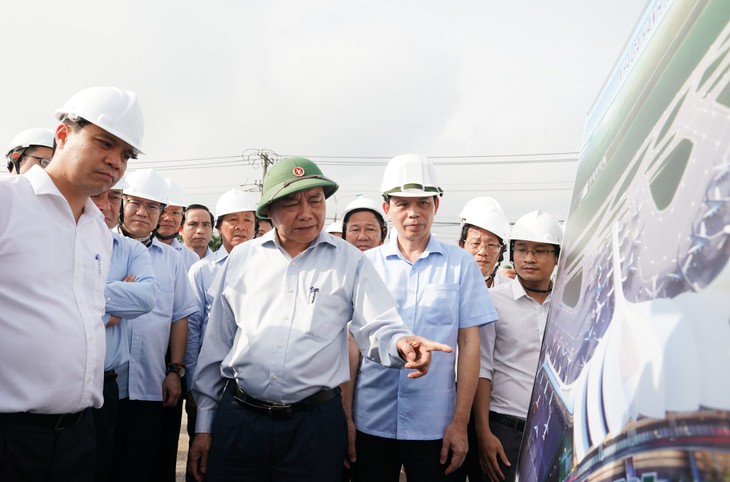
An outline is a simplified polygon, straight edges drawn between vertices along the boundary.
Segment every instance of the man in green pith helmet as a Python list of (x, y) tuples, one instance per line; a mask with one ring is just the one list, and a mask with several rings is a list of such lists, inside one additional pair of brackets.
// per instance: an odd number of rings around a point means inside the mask
[(197, 480), (339, 480), (347, 447), (347, 429), (338, 386), (348, 379), (347, 320), (352, 320), (350, 330), (364, 356), (388, 366), (412, 369), (411, 379), (427, 373), (432, 351), (452, 351), (448, 346), (416, 336), (405, 326), (384, 283), (359, 250), (345, 241), (323, 232), (326, 200), (339, 186), (324, 175), (315, 163), (305, 158), (287, 158), (274, 165), (265, 177), (263, 193), (257, 209), (257, 216), (272, 219), (274, 229), (260, 238), (244, 243), (233, 250), (217, 282), (220, 296), (213, 302), (192, 391), (199, 406), (195, 437), (188, 460)]

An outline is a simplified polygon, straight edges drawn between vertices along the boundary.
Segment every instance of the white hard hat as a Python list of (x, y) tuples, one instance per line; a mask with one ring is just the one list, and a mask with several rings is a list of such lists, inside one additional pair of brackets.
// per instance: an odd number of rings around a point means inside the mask
[(18, 133), (12, 140), (6, 151), (6, 156), (8, 156), (17, 149), (30, 147), (31, 146), (40, 146), (47, 147), (52, 149), (55, 135), (53, 131), (49, 129), (39, 128), (31, 128)]
[(505, 242), (508, 240), (510, 232), (510, 224), (500, 205), (495, 199), (485, 196), (477, 197), (468, 201), (460, 213), (462, 228), (466, 223), (489, 231), (499, 237)]
[(376, 215), (380, 217), (381, 221), (384, 222), (386, 218), (380, 204), (367, 197), (359, 196), (349, 203), (342, 214), (343, 221), (346, 220), (349, 214), (354, 211), (363, 210), (368, 210), (373, 211)]
[(129, 144), (138, 151), (142, 153), (141, 149), (144, 129), (144, 122), (142, 112), (135, 93), (112, 87), (92, 87), (80, 91), (75, 94), (67, 101), (63, 107), (55, 111), (56, 119), (61, 120), (70, 116), (78, 116), (96, 125)]
[(127, 175), (126, 180), (128, 185), (123, 191), (124, 194), (141, 198), (165, 204), (167, 204), (167, 195), (168, 187), (165, 178), (152, 169), (141, 169)]
[(215, 211), (215, 215), (216, 219), (228, 214), (239, 212), (246, 212), (251, 211), (256, 212), (258, 202), (249, 193), (236, 189), (230, 189), (220, 196), (216, 204)]
[(512, 241), (519, 240), (551, 244), (560, 246), (562, 242), (563, 232), (557, 220), (550, 214), (540, 210), (535, 210), (524, 215), (516, 221), (512, 229), (511, 236)]
[(167, 197), (166, 195), (168, 205), (176, 206), (187, 207), (187, 204), (185, 200), (185, 195), (182, 187), (178, 183), (168, 178), (164, 178), (167, 186)]
[(341, 222), (339, 221), (335, 221), (328, 225), (325, 229), (327, 233), (342, 233), (343, 231), (343, 227)]
[(122, 176), (117, 182), (116, 184), (111, 187), (111, 190), (123, 190), (127, 188), (129, 186), (126, 180), (126, 176)]
[(438, 185), (434, 168), (431, 162), (423, 156), (415, 154), (404, 154), (392, 158), (386, 166), (381, 187), (381, 192), (384, 196), (419, 197), (442, 195), (443, 191)]

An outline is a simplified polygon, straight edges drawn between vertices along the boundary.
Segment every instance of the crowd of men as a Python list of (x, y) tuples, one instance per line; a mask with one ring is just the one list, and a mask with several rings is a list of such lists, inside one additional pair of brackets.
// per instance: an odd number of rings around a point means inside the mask
[[(266, 174), (260, 199), (234, 188), (221, 195), (212, 213), (205, 205), (188, 203), (182, 187), (149, 168), (125, 174), (128, 161), (142, 152), (143, 115), (135, 93), (111, 87), (94, 87), (75, 93), (57, 113), (56, 130), (29, 129), (15, 136), (5, 155), (11, 177), (0, 182), (0, 306), (0, 481), (174, 481), (182, 411), (187, 411), (189, 436), (188, 481), (398, 481), (403, 470), (410, 481), (514, 480), (562, 237), (562, 228), (550, 214), (538, 210), (525, 214), (511, 226), (499, 203), (490, 197), (473, 198), (461, 211), (462, 229), (457, 245), (438, 240), (430, 231), (443, 193), (431, 161), (417, 154), (396, 155), (385, 168), (378, 201), (359, 196), (346, 207), (341, 223), (324, 229), (327, 199), (340, 187), (308, 158), (279, 160)], [(223, 243), (215, 253), (208, 247), (215, 227)], [(512, 269), (500, 269), (507, 252)]]

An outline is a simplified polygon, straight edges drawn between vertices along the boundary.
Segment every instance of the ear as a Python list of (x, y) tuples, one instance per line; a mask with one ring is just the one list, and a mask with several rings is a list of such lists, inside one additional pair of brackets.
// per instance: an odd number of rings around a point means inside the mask
[(56, 142), (58, 148), (63, 148), (67, 140), (70, 128), (69, 126), (61, 122), (57, 127), (55, 132), (55, 136)]
[(10, 156), (10, 158), (14, 161), (18, 161), (22, 156), (22, 150), (15, 150)]
[(382, 205), (383, 210), (386, 215), (390, 214), (389, 213), (389, 203), (384, 201)]
[(438, 210), (440, 201), (438, 196), (435, 196), (434, 199), (434, 214), (436, 214)]

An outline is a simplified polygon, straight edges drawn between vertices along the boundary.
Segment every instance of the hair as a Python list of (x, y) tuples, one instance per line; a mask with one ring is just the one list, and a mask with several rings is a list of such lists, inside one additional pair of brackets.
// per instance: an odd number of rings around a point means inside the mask
[(190, 210), (195, 209), (201, 209), (205, 211), (209, 214), (211, 223), (211, 225), (214, 225), (214, 216), (206, 206), (201, 204), (189, 204), (183, 211), (183, 221), (181, 222), (185, 223), (186, 219), (187, 212)]
[(351, 215), (358, 212), (367, 211), (373, 213), (378, 221), (381, 231), (381, 242), (384, 242), (387, 236), (388, 231), (386, 222), (381, 216), (380, 214), (373, 210), (368, 208), (360, 208), (351, 211), (347, 213), (343, 220), (342, 227), (343, 225), (343, 239), (346, 235), (347, 231), (347, 226)]

